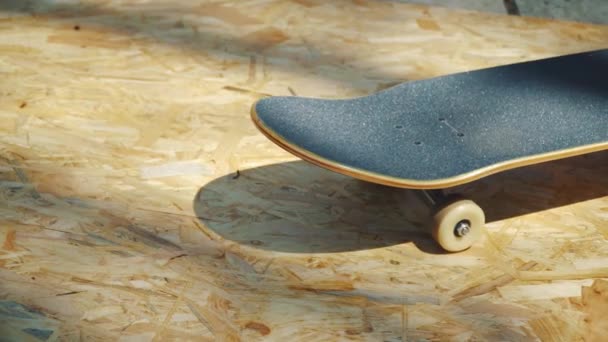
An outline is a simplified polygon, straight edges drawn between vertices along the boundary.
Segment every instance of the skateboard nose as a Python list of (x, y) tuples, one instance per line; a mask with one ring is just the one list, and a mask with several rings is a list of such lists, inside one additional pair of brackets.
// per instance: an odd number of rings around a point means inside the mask
[(252, 114), (256, 115), (258, 120), (265, 122), (270, 122), (279, 118), (290, 120), (295, 120), (299, 116), (298, 113), (303, 114), (311, 107), (305, 105), (310, 102), (315, 100), (296, 97), (287, 97), (277, 96), (275, 97), (270, 97), (259, 100), (252, 106)]
[(344, 109), (340, 104), (340, 101), (315, 99), (300, 97), (270, 97), (260, 100), (253, 105), (251, 111), (252, 118), (257, 124), (262, 124), (266, 127), (272, 128), (276, 133), (287, 132), (292, 133), (299, 130), (321, 126), (326, 126), (329, 124), (335, 125), (335, 120), (339, 120)]

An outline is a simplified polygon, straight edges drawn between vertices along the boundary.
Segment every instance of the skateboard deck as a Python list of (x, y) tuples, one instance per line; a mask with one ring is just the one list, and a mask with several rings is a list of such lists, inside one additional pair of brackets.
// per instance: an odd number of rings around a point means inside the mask
[(525, 62), (403, 83), (371, 95), (349, 99), (321, 99), (298, 97), (270, 97), (259, 100), (252, 106), (251, 115), (256, 126), (273, 142), (299, 157), (324, 168), (368, 181), (397, 187), (417, 189), (442, 189), (466, 183), (501, 171), (551, 160), (608, 149), (608, 50), (599, 50)]

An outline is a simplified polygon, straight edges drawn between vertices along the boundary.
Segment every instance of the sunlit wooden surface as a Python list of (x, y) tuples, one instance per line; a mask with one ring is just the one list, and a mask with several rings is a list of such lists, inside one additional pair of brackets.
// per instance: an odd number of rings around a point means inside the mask
[(606, 333), (608, 276), (608, 153), (603, 152), (506, 172), (454, 189), (476, 200), (488, 212), (487, 234), (470, 251), (443, 255), (425, 231), (426, 210), (413, 192), (364, 183), (303, 163), (274, 145), (258, 132), (249, 119), (249, 107), (259, 96), (288, 94), (332, 98), (364, 95), (404, 81), (503, 64), (608, 47), (608, 27), (455, 11), (379, 1), (261, 0), (235, 1), (10, 1), (0, 1), (0, 320), (5, 336), (22, 341), (37, 335), (49, 340), (200, 341), (318, 341), (351, 340), (381, 341), (468, 340), (600, 340)]

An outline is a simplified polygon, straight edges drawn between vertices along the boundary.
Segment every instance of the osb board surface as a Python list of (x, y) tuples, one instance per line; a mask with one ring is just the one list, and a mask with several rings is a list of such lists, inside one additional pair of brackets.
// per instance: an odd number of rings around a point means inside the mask
[[(598, 279), (608, 277), (608, 153), (600, 153), (509, 171), (453, 190), (469, 196), (486, 208), (489, 232), (471, 249), (459, 254), (442, 255), (424, 229), (425, 210), (415, 193), (363, 183), (305, 164), (279, 149), (258, 133), (249, 120), (249, 108), (257, 96), (293, 94), (333, 98), (363, 95), (402, 81), (604, 47), (608, 44), (607, 27), (462, 12), (377, 1), (86, 1), (1, 1), (0, 5), (0, 158), (0, 290), (4, 335), (25, 341), (35, 328), (50, 340), (259, 341), (400, 340), (592, 340), (605, 335), (606, 283)], [(37, 310), (45, 316), (14, 314), (25, 310), (15, 302)]]

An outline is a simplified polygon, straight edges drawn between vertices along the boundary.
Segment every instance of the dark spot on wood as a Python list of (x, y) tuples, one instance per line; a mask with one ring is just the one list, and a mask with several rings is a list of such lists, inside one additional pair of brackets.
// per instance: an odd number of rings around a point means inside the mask
[(240, 171), (238, 170), (236, 170), (236, 174), (231, 178), (234, 179), (238, 179), (240, 176)]
[(179, 258), (186, 256), (188, 255), (186, 254), (181, 254), (170, 258), (169, 261)]
[(78, 25), (76, 25), (72, 28), (77, 31), (80, 30), (80, 26)]
[(27, 101), (26, 103), (25, 101), (21, 103), (19, 107), (19, 108), (23, 108), (27, 106)]
[(36, 278), (35, 277), (31, 277), (32, 280), (36, 280)]
[(56, 296), (64, 296), (71, 295), (83, 292), (85, 291), (72, 291), (70, 292), (57, 294)]
[(245, 327), (245, 328), (255, 330), (259, 332), (260, 334), (264, 336), (268, 335), (271, 331), (269, 327), (262, 323), (251, 321), (253, 322), (248, 322)]
[(400, 265), (400, 262), (395, 260), (390, 260), (390, 263), (394, 265)]

